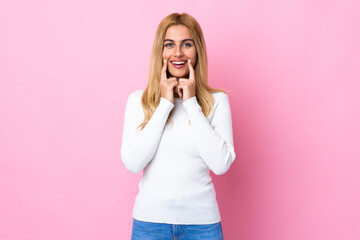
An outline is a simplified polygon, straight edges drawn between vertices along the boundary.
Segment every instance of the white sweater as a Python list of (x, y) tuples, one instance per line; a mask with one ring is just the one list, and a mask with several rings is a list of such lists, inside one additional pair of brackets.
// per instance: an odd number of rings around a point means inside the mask
[[(166, 99), (161, 97), (160, 102), (151, 118), (143, 130), (135, 130), (144, 119), (141, 101), (141, 97), (144, 90), (137, 90), (129, 95), (126, 106), (121, 151), (121, 158), (126, 168), (133, 173), (137, 173), (143, 169), (143, 175), (139, 182), (139, 191), (134, 204), (132, 216), (138, 220), (160, 223), (179, 224), (209, 224), (221, 221), (220, 214), (216, 198), (216, 194), (209, 169), (217, 175), (224, 174), (233, 162), (235, 157), (230, 106), (228, 97), (224, 92), (212, 93), (215, 103), (212, 111), (208, 118), (205, 117), (195, 96), (183, 102), (181, 98), (175, 98), (175, 104)], [(165, 124), (171, 110), (173, 110), (172, 123)]]

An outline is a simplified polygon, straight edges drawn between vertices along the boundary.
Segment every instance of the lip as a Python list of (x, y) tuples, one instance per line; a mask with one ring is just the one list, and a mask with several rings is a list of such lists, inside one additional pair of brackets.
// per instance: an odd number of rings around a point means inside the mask
[(185, 65), (186, 67), (186, 63), (182, 65), (176, 65), (171, 62), (171, 63), (175, 68), (180, 69), (184, 67)]
[(175, 61), (176, 62), (181, 62), (182, 61), (187, 62), (187, 60), (185, 59), (173, 59), (175, 60), (171, 60), (171, 62)]
[[(176, 60), (172, 60), (170, 61), (173, 66), (178, 69), (180, 69), (184, 67), (186, 65), (187, 61), (188, 60), (180, 59), (174, 59)], [(175, 62), (185, 62), (185, 64), (178, 66), (180, 65), (176, 65), (172, 63)]]

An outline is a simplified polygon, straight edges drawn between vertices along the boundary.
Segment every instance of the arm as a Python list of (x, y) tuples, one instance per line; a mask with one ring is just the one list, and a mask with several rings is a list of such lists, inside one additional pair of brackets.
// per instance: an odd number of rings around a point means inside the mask
[(144, 118), (141, 102), (131, 94), (130, 95), (126, 104), (121, 151), (121, 158), (126, 168), (133, 173), (137, 173), (147, 165), (153, 157), (156, 152), (159, 143), (163, 132), (163, 130), (170, 112), (175, 105), (166, 99), (161, 97), (159, 104), (152, 116), (144, 128), (140, 132), (140, 128), (136, 129), (142, 122)]
[(217, 175), (224, 174), (229, 168), (236, 156), (234, 151), (233, 142), (232, 123), (230, 106), (228, 96), (225, 94), (216, 107), (211, 123), (207, 119), (204, 115), (197, 101), (196, 96), (190, 98), (182, 103), (188, 114), (192, 130), (194, 134), (195, 140), (201, 156), (210, 169)]

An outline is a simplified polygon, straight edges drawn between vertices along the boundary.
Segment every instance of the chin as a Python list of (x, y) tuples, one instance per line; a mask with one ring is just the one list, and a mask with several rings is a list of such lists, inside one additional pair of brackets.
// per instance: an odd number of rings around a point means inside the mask
[(172, 76), (180, 78), (182, 78), (188, 75), (188, 73), (180, 74), (182, 73), (175, 73), (175, 74), (170, 72)]

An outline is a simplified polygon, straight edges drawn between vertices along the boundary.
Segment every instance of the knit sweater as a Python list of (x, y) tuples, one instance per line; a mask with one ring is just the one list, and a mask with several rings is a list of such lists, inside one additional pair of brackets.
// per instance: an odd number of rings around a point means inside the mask
[[(175, 98), (174, 103), (161, 96), (159, 104), (152, 116), (143, 130), (135, 129), (145, 120), (141, 102), (141, 97), (144, 90), (138, 90), (131, 93), (128, 98), (125, 111), (124, 124), (121, 149), (121, 158), (127, 170), (138, 174), (143, 168), (143, 174), (139, 182), (139, 191), (136, 197), (132, 215), (134, 219), (151, 222), (174, 224), (209, 224), (219, 222), (221, 218), (216, 198), (216, 194), (209, 171), (210, 169), (217, 175), (225, 174), (233, 162), (235, 157), (230, 106), (228, 96), (224, 92), (211, 93), (214, 99), (214, 106), (209, 116), (205, 117), (195, 95), (183, 102), (182, 98)], [(172, 110), (172, 122), (166, 123), (168, 116)]]

